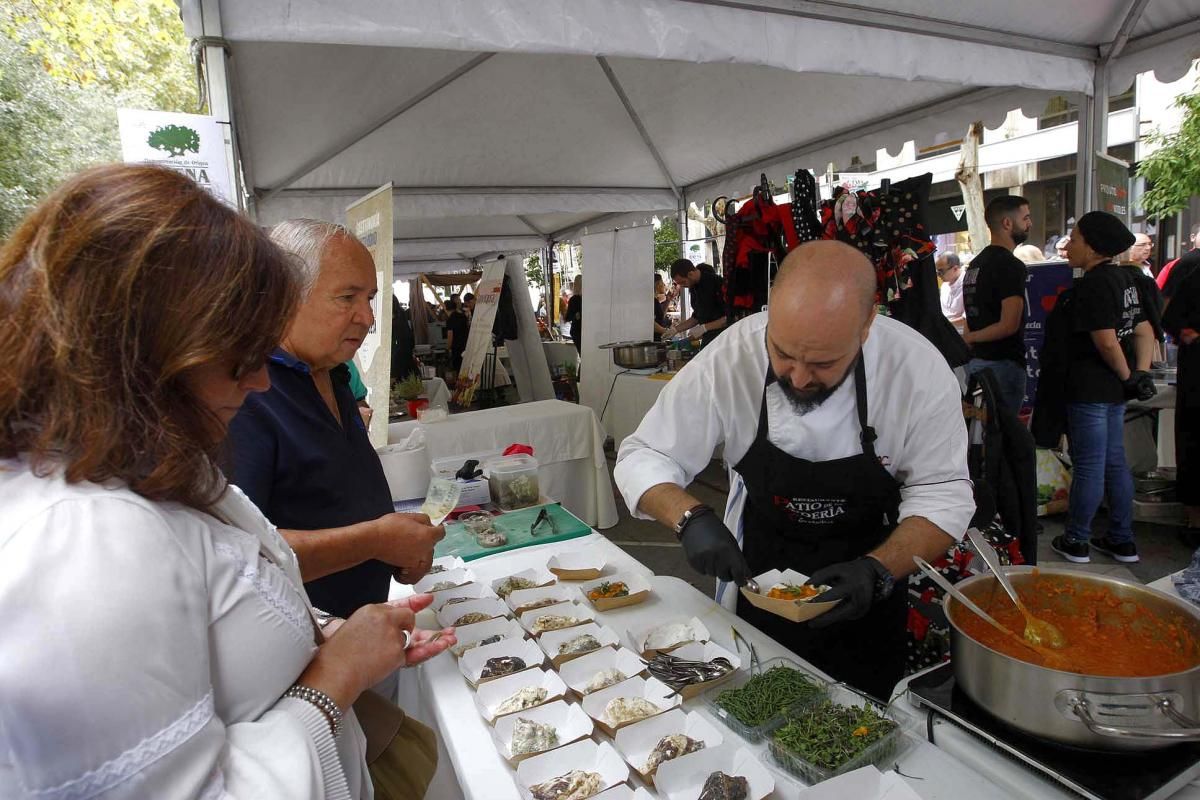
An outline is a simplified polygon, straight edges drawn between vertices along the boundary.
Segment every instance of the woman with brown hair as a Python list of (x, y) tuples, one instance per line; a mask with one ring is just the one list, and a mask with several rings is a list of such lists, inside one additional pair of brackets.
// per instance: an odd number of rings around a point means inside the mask
[(28, 216), (0, 250), (0, 577), (0, 698), (0, 784), (25, 797), (206, 797), (370, 798), (372, 791), (365, 762), (363, 734), (350, 707), (363, 691), (399, 667), (426, 659), (455, 643), (453, 635), (414, 630), (415, 613), (430, 602), (426, 595), (404, 604), (366, 605), (326, 640), (316, 630), (294, 556), (276, 530), (237, 489), (228, 485), (215, 462), (226, 428), (249, 392), (268, 388), (265, 364), (298, 300), (297, 280), (286, 257), (254, 226), (175, 171), (145, 166), (117, 165), (89, 170), (67, 181)]

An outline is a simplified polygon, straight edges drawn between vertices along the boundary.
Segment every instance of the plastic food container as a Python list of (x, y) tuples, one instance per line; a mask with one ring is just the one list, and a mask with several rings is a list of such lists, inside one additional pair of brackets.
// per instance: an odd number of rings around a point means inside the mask
[(904, 745), (904, 728), (912, 723), (912, 718), (901, 710), (884, 706), (866, 695), (843, 684), (836, 684), (830, 688), (830, 697), (837, 705), (862, 707), (868, 706), (895, 724), (895, 728), (856, 756), (831, 769), (816, 765), (799, 754), (776, 741), (773, 737), (774, 732), (785, 725), (790, 718), (801, 717), (816, 712), (816, 705), (791, 712), (769, 724), (767, 733), (769, 749), (773, 762), (789, 773), (813, 785), (848, 772), (870, 765), (879, 766), (886, 763), (892, 763)]
[[(762, 740), (770, 731), (779, 726), (785, 715), (821, 702), (828, 698), (828, 684), (797, 662), (783, 657), (777, 657), (762, 663), (758, 672), (751, 674), (745, 671), (736, 671), (733, 678), (705, 692), (702, 696), (713, 715), (724, 725), (749, 742), (754, 743)], [(819, 690), (810, 701), (783, 708), (758, 725), (749, 725), (744, 723), (718, 703), (718, 699), (723, 692), (742, 687), (754, 677), (764, 673), (775, 666), (784, 666), (800, 672), (812, 682)]]
[(491, 495), (494, 502), (505, 512), (537, 505), (540, 499), (540, 492), (538, 478), (538, 463), (534, 457), (522, 453), (490, 460), (486, 467)]

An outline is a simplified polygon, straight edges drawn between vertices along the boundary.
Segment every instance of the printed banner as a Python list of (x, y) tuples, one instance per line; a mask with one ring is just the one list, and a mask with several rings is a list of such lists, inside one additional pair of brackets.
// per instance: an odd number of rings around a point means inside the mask
[(393, 257), (393, 215), (392, 184), (388, 183), (347, 207), (346, 212), (346, 225), (370, 251), (375, 264), (378, 290), (373, 303), (375, 323), (366, 336), (356, 355), (368, 393), (367, 402), (374, 409), (369, 434), (372, 444), (377, 448), (387, 445), (387, 429), (390, 406), (390, 393)]
[(169, 112), (118, 109), (118, 118), (123, 160), (128, 163), (150, 163), (175, 169), (196, 181), (233, 208), (240, 208), (226, 155), (225, 128), (215, 117)]
[[(481, 376), (486, 355), (492, 346), (492, 332), (502, 290), (506, 269), (506, 262), (502, 259), (490, 263), (485, 266), (476, 290), (476, 302), (467, 343), (462, 362), (456, 381), (453, 402), (460, 407), (467, 407), (473, 402), (474, 396), (481, 383)], [(506, 370), (497, 357), (496, 361), (495, 386), (505, 386), (511, 383)]]
[(1023, 408), (1031, 407), (1034, 403), (1040, 371), (1040, 353), (1044, 339), (1044, 328), (1046, 319), (1056, 303), (1058, 295), (1072, 285), (1072, 269), (1067, 263), (1029, 264), (1027, 271), (1026, 302), (1028, 310), (1024, 333), (1027, 378), (1026, 395)]
[(686, 240), (681, 243), (683, 257), (686, 258), (696, 265), (707, 263), (705, 245), (707, 240), (701, 239), (699, 240)]

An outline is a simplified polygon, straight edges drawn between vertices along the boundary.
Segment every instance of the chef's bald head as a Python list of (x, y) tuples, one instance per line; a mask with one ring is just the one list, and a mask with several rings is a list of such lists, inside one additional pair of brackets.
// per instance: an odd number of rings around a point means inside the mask
[(861, 252), (843, 242), (815, 241), (802, 245), (791, 252), (784, 261), (773, 285), (768, 313), (767, 346), (772, 368), (784, 392), (802, 414), (823, 403), (846, 380), (857, 359), (875, 316), (876, 277), (872, 264)]

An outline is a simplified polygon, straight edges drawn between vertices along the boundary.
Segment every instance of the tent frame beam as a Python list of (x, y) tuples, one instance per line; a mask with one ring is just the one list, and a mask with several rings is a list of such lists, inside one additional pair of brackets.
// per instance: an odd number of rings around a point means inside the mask
[(677, 198), (682, 197), (680, 188), (669, 170), (663, 157), (657, 148), (608, 61), (605, 56), (596, 56), (596, 60), (623, 106), (627, 114), (647, 148), (670, 185), (671, 189)]
[(514, 233), (512, 234), (489, 234), (453, 235), (422, 237), (393, 237), (393, 242), (400, 243), (431, 243), (447, 241), (463, 241), (516, 240), (536, 240), (543, 244), (547, 236), (543, 234), (536, 235), (523, 233)]
[(496, 54), (486, 51), (476, 56), (406, 100), (375, 121), (341, 138), (331, 146), (307, 161), (274, 186), (265, 190), (259, 199), (269, 200), (298, 180), (380, 129), (484, 63)]
[(1133, 0), (1112, 43), (1106, 47), (1102, 48), (1102, 56), (1096, 69), (1107, 69), (1108, 65), (1124, 51), (1129, 42), (1132, 33), (1150, 0)]
[[(672, 191), (671, 186), (577, 186), (528, 185), (524, 186), (393, 186), (393, 196), (443, 195), (481, 195), (504, 196), (536, 194), (621, 194), (639, 192)], [(351, 195), (358, 196), (373, 189), (363, 186), (341, 187), (304, 187), (281, 189), (275, 195), (287, 198), (301, 198)], [(262, 188), (255, 188), (259, 192), (269, 191)]]

